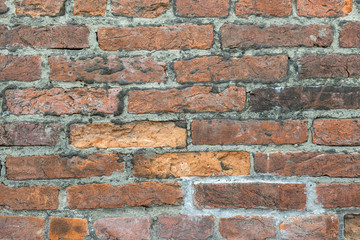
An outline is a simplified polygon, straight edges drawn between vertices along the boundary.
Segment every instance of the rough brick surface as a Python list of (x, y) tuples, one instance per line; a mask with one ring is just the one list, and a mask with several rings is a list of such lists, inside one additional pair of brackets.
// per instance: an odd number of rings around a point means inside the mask
[(159, 16), (165, 13), (170, 7), (170, 0), (115, 0), (113, 1), (112, 2), (112, 8), (113, 14), (118, 15), (131, 17), (154, 18)]
[(260, 173), (268, 173), (285, 176), (301, 176), (305, 175), (317, 177), (319, 176), (342, 177), (360, 177), (360, 171), (359, 167), (360, 161), (360, 153), (332, 153), (334, 154), (323, 152), (288, 152), (286, 153), (278, 152), (272, 153), (255, 153), (255, 172)]
[(39, 156), (15, 157), (10, 156), (6, 158), (7, 178), (14, 180), (37, 179), (75, 178), (83, 178), (97, 176), (109, 176), (116, 171), (123, 172), (124, 168), (124, 163), (120, 161), (122, 159), (116, 154), (97, 153), (83, 157), (79, 156), (67, 157), (62, 157), (58, 155)]
[(321, 145), (347, 146), (356, 146), (360, 145), (360, 123), (358, 119), (319, 119), (314, 121), (313, 126), (313, 143)]
[(341, 47), (359, 47), (360, 45), (360, 23), (358, 22), (348, 22), (343, 25), (342, 28), (340, 35), (339, 43)]
[(216, 119), (214, 120), (194, 120), (191, 125), (191, 129), (193, 141), (193, 144), (198, 145), (220, 145), (243, 144), (288, 144), (301, 143), (307, 140), (307, 120), (292, 120), (292, 119), (281, 121), (264, 121), (250, 120), (246, 121), (224, 120)]
[(182, 126), (178, 126), (173, 122), (135, 122), (131, 123), (127, 123), (120, 125), (115, 125), (111, 123), (96, 123), (84, 125), (77, 124), (70, 126), (70, 138), (72, 145), (78, 148), (87, 148), (92, 147), (105, 148), (128, 147), (184, 147), (186, 144), (186, 130)]
[(173, 26), (165, 26), (155, 27), (151, 26), (131, 27), (125, 27), (115, 28), (111, 27), (99, 28), (97, 33), (99, 45), (101, 49), (109, 51), (115, 51), (120, 49), (133, 50), (146, 50), (179, 49), (207, 49), (211, 48), (213, 37), (213, 27), (210, 25), (175, 25)]
[(19, 47), (24, 48), (28, 47), (37, 48), (64, 49), (80, 49), (89, 47), (89, 28), (86, 26), (77, 26), (73, 25), (61, 26), (31, 27), (27, 26), (21, 26), (12, 28), (12, 29), (4, 25), (0, 25), (0, 48), (17, 48)]
[(177, 81), (181, 83), (194, 82), (234, 81), (238, 80), (259, 81), (276, 81), (285, 78), (287, 74), (288, 62), (288, 57), (284, 55), (280, 55), (276, 56), (245, 56), (241, 58), (232, 58), (228, 60), (218, 56), (195, 58), (195, 59), (179, 61), (174, 63), (174, 68), (177, 75)]
[(178, 177), (199, 176), (228, 175), (248, 175), (250, 172), (250, 155), (246, 152), (196, 152), (190, 153), (187, 153), (144, 154), (135, 154), (133, 162), (133, 174), (138, 177), (157, 178)]
[(40, 218), (36, 217), (31, 217), (9, 216), (0, 216), (0, 238), (4, 240), (13, 239), (19, 239), (44, 240), (45, 226), (45, 219)]
[(15, 6), (15, 10), (16, 14), (21, 15), (28, 15), (33, 17), (46, 16), (52, 16), (63, 15), (64, 13), (65, 4), (65, 0), (59, 0), (55, 1), (49, 0), (15, 0), (14, 2)]
[(213, 232), (214, 219), (213, 216), (198, 216), (176, 215), (163, 215), (159, 216), (157, 224), (158, 233), (158, 237), (166, 239), (182, 239), (187, 240), (202, 239), (206, 239), (211, 236), (212, 236)]
[(36, 186), (32, 185), (28, 187), (24, 187), (14, 188), (10, 187), (0, 184), (0, 204), (1, 208), (9, 209), (14, 210), (53, 210), (58, 208), (58, 195), (60, 188), (52, 186)]
[(230, 87), (218, 93), (212, 93), (213, 89), (211, 87), (199, 86), (195, 86), (189, 88), (164, 90), (130, 91), (129, 94), (128, 112), (133, 113), (146, 113), (169, 112), (211, 112), (218, 111), (222, 112), (231, 111), (240, 111), (245, 107), (246, 101), (246, 92), (244, 88), (236, 87)]
[(243, 25), (225, 24), (221, 29), (222, 48), (242, 48), (251, 47), (255, 48), (266, 47), (302, 47), (300, 46), (309, 47), (329, 47), (333, 39), (332, 31), (329, 25), (307, 25), (303, 26), (295, 25), (274, 25), (267, 27), (261, 28), (257, 25)]
[(50, 80), (55, 81), (64, 81), (71, 82), (75, 81), (94, 82), (116, 82), (124, 84), (138, 83), (165, 82), (165, 63), (155, 61), (152, 57), (120, 58), (116, 56), (85, 58), (87, 59), (72, 60), (64, 56), (52, 56), (49, 58), (50, 72)]
[(105, 0), (75, 0), (74, 3), (74, 15), (84, 15), (97, 16), (104, 15), (106, 10), (106, 5), (107, 1)]
[(40, 79), (41, 75), (41, 56), (22, 56), (4, 55), (0, 55), (0, 81), (35, 81)]
[(151, 240), (151, 233), (150, 229), (151, 225), (151, 221), (150, 217), (128, 217), (126, 218), (112, 218), (102, 219), (95, 221), (94, 226), (96, 234), (99, 238), (106, 239), (115, 239), (124, 240), (128, 239), (137, 240)]
[(333, 183), (331, 184), (320, 184), (316, 186), (317, 200), (325, 208), (338, 208), (351, 207), (360, 207), (360, 183)]
[(297, 0), (297, 13), (299, 16), (314, 17), (340, 17), (347, 16), (352, 10), (352, 4), (353, 4), (352, 0), (320, 0), (316, 1), (304, 0)]
[(287, 184), (265, 183), (226, 183), (224, 184), (198, 184), (194, 185), (195, 191), (194, 196), (194, 205), (199, 208), (265, 208), (287, 210), (294, 209), (301, 210), (305, 209), (306, 202), (305, 185), (303, 184)]
[(50, 146), (55, 145), (59, 142), (60, 130), (60, 124), (44, 124), (26, 123), (14, 122), (16, 123), (0, 124), (0, 146)]
[(344, 218), (345, 224), (344, 235), (347, 240), (356, 240), (360, 238), (360, 215), (345, 215)]
[(275, 16), (278, 17), (285, 17), (290, 15), (292, 11), (291, 0), (277, 0), (273, 1), (269, 0), (246, 0), (244, 1), (238, 1), (235, 6), (235, 12), (237, 16), (246, 18), (250, 15)]
[(321, 239), (334, 240), (338, 240), (339, 222), (337, 217), (333, 215), (316, 215), (314, 216), (302, 216), (292, 217), (285, 219), (285, 221), (280, 224), (281, 239), (288, 240), (316, 240)]
[(159, 205), (179, 205), (182, 201), (183, 194), (179, 183), (166, 183), (145, 182), (139, 183), (130, 184), (118, 187), (114, 187), (108, 184), (90, 184), (86, 185), (72, 186), (67, 189), (67, 193), (69, 208), (74, 209), (110, 208), (120, 208), (125, 206), (125, 205), (133, 207)]
[(239, 239), (246, 240), (251, 240), (255, 239), (260, 240), (265, 240), (269, 238), (276, 238), (276, 232), (275, 219), (272, 217), (267, 217), (245, 216), (237, 216), (230, 218), (220, 218), (219, 229), (221, 236), (229, 240), (235, 240)]
[(228, 14), (229, 4), (229, 0), (199, 0), (195, 1), (191, 0), (176, 0), (175, 4), (176, 8), (176, 13), (181, 16), (190, 17), (226, 17)]
[(0, 14), (2, 14), (6, 13), (9, 9), (5, 3), (5, 0), (0, 0)]
[(82, 240), (89, 234), (88, 229), (88, 225), (87, 220), (83, 219), (64, 218), (60, 217), (51, 217), (50, 219), (49, 234), (49, 239), (52, 240), (67, 239), (78, 240)]

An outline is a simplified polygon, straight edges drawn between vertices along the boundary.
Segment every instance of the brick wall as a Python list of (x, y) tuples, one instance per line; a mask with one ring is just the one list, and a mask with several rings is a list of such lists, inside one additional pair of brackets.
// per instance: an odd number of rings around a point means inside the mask
[(311, 240), (360, 239), (360, 54), (360, 5), (350, 0), (51, 0), (0, 0), (0, 220), (0, 239), (72, 239), (114, 239), (129, 240), (158, 239), (259, 240), (272, 239)]

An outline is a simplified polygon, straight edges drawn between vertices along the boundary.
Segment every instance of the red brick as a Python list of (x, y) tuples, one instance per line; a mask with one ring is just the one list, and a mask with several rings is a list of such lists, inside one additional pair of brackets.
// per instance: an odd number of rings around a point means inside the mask
[(11, 48), (26, 47), (39, 48), (62, 49), (80, 49), (89, 47), (88, 39), (89, 37), (89, 28), (86, 26), (64, 25), (66, 26), (53, 26), (37, 27), (21, 26), (10, 29), (4, 25), (0, 25), (0, 48)]
[(352, 10), (352, 0), (319, 0), (315, 1), (305, 0), (297, 0), (297, 12), (299, 16), (314, 17), (343, 17), (348, 15)]
[(129, 184), (122, 186), (114, 187), (108, 184), (90, 184), (86, 185), (72, 186), (67, 189), (67, 193), (69, 208), (74, 209), (83, 209), (106, 208), (121, 208), (126, 205), (132, 207), (159, 205), (179, 205), (182, 201), (183, 194), (179, 183), (166, 183), (144, 182), (142, 183)]
[(0, 55), (0, 81), (35, 81), (40, 79), (41, 75), (41, 56), (22, 56), (4, 55)]
[(107, 90), (103, 89), (90, 89), (84, 88), (64, 89), (60, 88), (46, 89), (41, 89), (29, 88), (27, 89), (21, 89), (7, 90), (5, 93), (5, 97), (9, 112), (16, 115), (33, 114), (38, 114), (45, 113), (58, 115), (65, 114), (96, 114), (103, 113), (107, 114), (114, 113), (118, 110), (119, 101), (117, 96), (121, 91), (120, 87)]
[(212, 120), (194, 120), (191, 125), (191, 129), (193, 141), (193, 144), (198, 145), (221, 145), (244, 144), (289, 144), (302, 143), (307, 141), (307, 120), (296, 120), (272, 121), (267, 121), (253, 120), (243, 121), (214, 119)]
[(305, 175), (317, 177), (319, 176), (340, 177), (360, 177), (360, 170), (358, 166), (360, 165), (360, 153), (338, 153), (314, 152), (289, 152), (287, 153), (275, 152), (273, 153), (255, 153), (255, 171), (258, 173), (268, 173), (286, 176), (301, 176)]
[(120, 15), (130, 17), (155, 18), (161, 15), (170, 8), (170, 0), (113, 0), (112, 3), (112, 8), (113, 14), (118, 15)]
[(6, 209), (17, 210), (54, 210), (58, 208), (58, 195), (60, 188), (52, 186), (34, 186), (14, 188), (10, 187), (0, 184), (0, 206)]
[(19, 123), (14, 123), (0, 124), (0, 146), (51, 146), (55, 145), (59, 142), (60, 132), (60, 124), (41, 124), (23, 123), (17, 122)]
[(344, 218), (345, 224), (344, 231), (344, 235), (347, 240), (356, 240), (360, 239), (360, 215), (345, 215)]
[(195, 191), (194, 196), (194, 205), (199, 208), (206, 208), (210, 209), (215, 208), (265, 208), (285, 210), (295, 209), (298, 210), (304, 210), (306, 206), (305, 184), (288, 184), (266, 183), (226, 183), (224, 184), (200, 184), (194, 185)]
[(316, 215), (314, 216), (298, 216), (290, 217), (280, 224), (281, 239), (286, 240), (316, 240), (320, 239), (333, 240), (338, 240), (339, 225), (339, 221), (337, 217), (333, 215)]
[(135, 240), (151, 240), (151, 217), (128, 217), (126, 218), (112, 218), (102, 219), (95, 221), (94, 226), (96, 234), (99, 238), (106, 239), (115, 239), (124, 240), (128, 239)]
[(36, 217), (31, 217), (9, 216), (0, 216), (0, 239), (6, 240), (19, 239), (44, 240), (45, 226), (45, 219), (40, 218)]
[(279, 17), (283, 17), (288, 16), (290, 15), (292, 11), (291, 0), (245, 0), (241, 1), (238, 1), (235, 6), (235, 12), (237, 16), (246, 18), (250, 15), (274, 16)]
[(52, 240), (66, 239), (77, 240), (82, 240), (89, 234), (88, 229), (88, 223), (86, 219), (77, 219), (69, 218), (55, 217), (51, 217), (50, 219), (49, 234), (49, 239)]
[(206, 239), (213, 235), (213, 230), (214, 220), (213, 216), (199, 216), (177, 215), (163, 215), (158, 217), (157, 227), (158, 231), (158, 237), (168, 239), (182, 239), (187, 240), (202, 239)]
[(81, 15), (98, 16), (105, 15), (106, 9), (107, 0), (75, 0), (74, 3), (74, 10), (73, 14), (76, 15)]
[(167, 178), (171, 176), (176, 177), (203, 176), (201, 177), (217, 175), (246, 175), (250, 174), (250, 154), (246, 152), (227, 152), (198, 152), (176, 153), (154, 154), (135, 154), (133, 162), (133, 174), (138, 177), (157, 178)]
[(324, 87), (289, 87), (267, 88), (261, 88), (253, 90), (250, 94), (250, 110), (257, 112), (272, 110), (287, 110), (291, 111), (312, 110), (344, 109), (357, 109), (360, 107), (360, 103), (358, 100), (360, 96), (360, 87), (339, 87), (328, 86)]
[(75, 81), (94, 82), (117, 82), (122, 84), (156, 82), (165, 82), (165, 63), (156, 61), (149, 57), (120, 58), (116, 56), (86, 58), (77, 60), (70, 59), (64, 56), (49, 56), (50, 74), (50, 80), (55, 81), (67, 81), (71, 82)]
[(16, 0), (15, 2), (14, 0), (16, 14), (21, 15), (29, 15), (33, 17), (46, 16), (53, 16), (64, 15), (65, 1), (66, 0), (59, 0), (55, 1), (49, 0)]
[(129, 95), (128, 112), (141, 114), (144, 113), (150, 113), (169, 112), (173, 113), (186, 112), (210, 112), (219, 111), (223, 112), (230, 111), (240, 111), (246, 106), (246, 92), (244, 88), (236, 87), (230, 87), (218, 93), (212, 93), (213, 89), (212, 87), (200, 86), (195, 86), (187, 88), (179, 89), (157, 90), (147, 90), (129, 91)]
[(83, 178), (95, 176), (110, 176), (114, 171), (124, 172), (124, 162), (119, 162), (119, 157), (117, 154), (97, 153), (83, 157), (79, 156), (66, 157), (62, 157), (58, 155), (40, 156), (16, 157), (9, 156), (6, 159), (7, 178), (11, 180), (42, 179), (71, 178)]
[(229, 0), (199, 0), (195, 1), (191, 0), (176, 0), (175, 4), (176, 8), (176, 13), (181, 16), (190, 17), (226, 17), (228, 14), (229, 4)]
[(268, 217), (246, 216), (237, 216), (230, 218), (220, 218), (219, 229), (221, 236), (229, 240), (235, 240), (239, 239), (246, 240), (251, 240), (255, 239), (260, 240), (265, 240), (269, 238), (276, 238), (276, 230), (275, 221), (273, 217)]
[(5, 3), (5, 0), (0, 0), (0, 14), (2, 14), (6, 13), (9, 9)]
[(360, 183), (333, 183), (331, 184), (320, 184), (316, 186), (316, 191), (318, 196), (317, 201), (321, 203), (324, 208), (336, 208), (341, 207), (339, 208), (350, 207), (360, 207)]
[(316, 119), (313, 124), (313, 143), (321, 145), (346, 146), (356, 146), (360, 145), (360, 123), (358, 119)]
[(129, 27), (109, 27), (99, 28), (97, 33), (99, 45), (102, 50), (115, 51), (120, 49), (133, 50), (156, 50), (179, 49), (190, 49), (194, 48), (201, 49), (207, 49), (211, 48), (213, 40), (213, 27), (210, 25), (175, 25), (173, 26), (163, 26), (157, 27), (151, 26)]
[(125, 123), (121, 125), (115, 125), (111, 123), (96, 123), (83, 125), (77, 124), (70, 126), (70, 138), (72, 145), (78, 148), (87, 148), (94, 147), (103, 148), (136, 147), (186, 147), (186, 137), (187, 139), (186, 129), (182, 126), (177, 126), (175, 122), (132, 122), (128, 123)]
[(262, 28), (257, 25), (243, 25), (225, 24), (221, 29), (222, 46), (226, 48), (243, 48), (252, 47), (256, 48), (267, 47), (328, 47), (331, 45), (333, 38), (332, 31), (329, 25), (309, 25), (305, 26), (291, 25), (283, 25), (264, 27)]
[(360, 45), (360, 23), (358, 22), (348, 22), (343, 25), (340, 35), (340, 37), (339, 41), (340, 47), (359, 47)]
[(330, 54), (322, 56), (312, 54), (299, 59), (299, 62), (301, 66), (300, 74), (300, 78), (304, 79), (315, 78), (336, 78), (359, 77), (360, 75), (360, 56), (356, 55), (344, 55)]
[(287, 76), (288, 58), (286, 55), (279, 55), (277, 56), (245, 56), (241, 58), (232, 58), (228, 60), (218, 56), (202, 57), (189, 60), (184, 60), (176, 62), (174, 66), (177, 76), (177, 81), (181, 83), (188, 82), (204, 82), (245, 80), (254, 81), (277, 81)]

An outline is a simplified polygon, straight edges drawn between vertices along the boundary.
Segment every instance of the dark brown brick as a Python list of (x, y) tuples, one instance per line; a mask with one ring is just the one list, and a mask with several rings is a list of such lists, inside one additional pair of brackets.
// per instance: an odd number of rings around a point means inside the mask
[(112, 8), (113, 14), (131, 17), (154, 18), (159, 16), (165, 13), (170, 7), (170, 0), (113, 0), (112, 3)]
[(360, 215), (345, 215), (344, 218), (345, 224), (344, 231), (344, 235), (347, 240), (356, 240), (360, 239)]
[(41, 75), (41, 56), (22, 56), (4, 55), (0, 55), (0, 81), (35, 81), (40, 79)]
[(316, 186), (317, 200), (325, 208), (335, 208), (356, 207), (360, 207), (360, 183), (333, 183), (331, 184), (320, 184)]
[(285, 17), (290, 15), (292, 11), (291, 0), (241, 0), (243, 1), (238, 1), (235, 6), (235, 12), (237, 16), (246, 18), (250, 15), (274, 16), (279, 17)]
[(300, 210), (304, 210), (306, 205), (305, 184), (288, 184), (266, 183), (226, 183), (224, 184), (198, 184), (194, 185), (195, 191), (194, 196), (194, 205), (199, 208), (265, 208), (287, 210), (293, 209)]
[(299, 16), (314, 17), (343, 17), (348, 15), (352, 10), (352, 4), (353, 4), (352, 0), (319, 0), (315, 1), (307, 0), (297, 0), (297, 13)]
[(343, 25), (340, 35), (339, 43), (341, 47), (359, 47), (360, 45), (360, 23), (358, 22), (348, 22)]
[(0, 216), (0, 239), (7, 240), (25, 239), (38, 240), (44, 240), (45, 226), (45, 219), (36, 217), (32, 217), (10, 216)]
[(49, 239), (52, 240), (68, 239), (75, 240), (82, 240), (89, 234), (88, 229), (88, 223), (86, 219), (65, 218), (61, 217), (51, 217), (50, 219), (49, 234)]
[(64, 15), (65, 1), (66, 0), (58, 0), (54, 1), (50, 0), (16, 0), (14, 1), (15, 7), (15, 11), (17, 15), (28, 15), (33, 17), (46, 16), (53, 16)]
[(228, 15), (229, 5), (229, 0), (199, 0), (195, 1), (191, 0), (176, 0), (175, 4), (176, 8), (176, 13), (181, 16), (190, 17), (225, 17)]

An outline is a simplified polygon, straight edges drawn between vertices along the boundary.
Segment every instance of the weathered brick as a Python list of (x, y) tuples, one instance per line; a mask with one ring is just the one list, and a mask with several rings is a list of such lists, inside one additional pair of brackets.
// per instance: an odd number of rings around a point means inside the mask
[(9, 9), (5, 3), (5, 0), (0, 0), (0, 14), (2, 14), (6, 13)]
[(252, 81), (275, 81), (283, 79), (287, 75), (288, 61), (288, 57), (285, 55), (280, 55), (276, 56), (245, 56), (241, 58), (232, 58), (228, 60), (218, 56), (202, 57), (189, 60), (184, 60), (173, 63), (177, 76), (177, 81), (181, 83), (188, 82), (204, 82), (245, 80)]
[(286, 176), (301, 176), (305, 175), (317, 177), (319, 176), (340, 177), (360, 177), (360, 170), (358, 166), (360, 165), (360, 153), (337, 153), (315, 152), (290, 152), (286, 153), (276, 152), (271, 153), (255, 153), (255, 171), (258, 173), (268, 173)]
[(165, 63), (156, 61), (149, 57), (119, 58), (118, 56), (98, 57), (75, 60), (70, 59), (65, 56), (49, 56), (50, 74), (50, 80), (55, 81), (62, 81), (107, 82), (117, 82), (123, 84), (138, 83), (165, 82)]
[(312, 54), (299, 59), (299, 62), (301, 66), (300, 74), (300, 78), (304, 79), (315, 78), (336, 78), (359, 77), (360, 75), (360, 56), (356, 55), (344, 55), (330, 54), (322, 56)]
[(261, 88), (253, 90), (250, 95), (250, 109), (256, 112), (272, 110), (285, 110), (289, 111), (310, 110), (346, 109), (358, 109), (360, 106), (360, 87), (340, 87), (326, 86), (324, 87), (299, 87)]
[(24, 187), (14, 188), (10, 187), (0, 184), (0, 206), (6, 209), (17, 210), (53, 210), (58, 208), (58, 195), (60, 188), (52, 186), (36, 186), (32, 185), (28, 187)]
[(113, 0), (112, 3), (112, 8), (113, 14), (131, 17), (153, 18), (157, 17), (161, 15), (170, 8), (170, 0)]
[(133, 174), (138, 177), (157, 178), (180, 177), (198, 176), (205, 177), (203, 176), (223, 175), (248, 175), (250, 172), (250, 155), (246, 152), (189, 152), (185, 153), (146, 154), (135, 154), (133, 162)]
[(53, 26), (37, 27), (21, 26), (10, 29), (4, 25), (0, 25), (0, 48), (9, 48), (28, 47), (39, 48), (62, 49), (80, 49), (89, 47), (88, 39), (89, 37), (89, 28), (86, 26), (77, 26), (73, 25), (61, 26)]
[(306, 205), (305, 184), (289, 184), (267, 183), (226, 183), (224, 184), (198, 184), (194, 185), (195, 191), (194, 196), (194, 205), (199, 208), (265, 208), (285, 210), (295, 209), (298, 210), (304, 210)]
[(0, 81), (35, 81), (40, 79), (41, 75), (41, 56), (24, 56), (4, 55), (0, 55)]
[(243, 216), (237, 216), (230, 218), (220, 218), (219, 229), (221, 236), (229, 240), (235, 240), (239, 239), (246, 240), (251, 240), (255, 239), (260, 240), (265, 240), (269, 238), (276, 238), (276, 230), (275, 219), (272, 217)]
[(36, 217), (32, 217), (10, 216), (0, 216), (0, 239), (7, 240), (23, 239), (34, 240), (44, 240), (45, 226), (45, 219), (40, 218)]
[(213, 216), (204, 216), (196, 215), (198, 216), (178, 215), (162, 215), (158, 217), (157, 227), (158, 231), (158, 237), (166, 239), (182, 239), (186, 240), (201, 239), (206, 239), (213, 235), (213, 230), (214, 220)]
[(26, 89), (17, 89), (7, 90), (5, 93), (5, 97), (9, 113), (18, 115), (31, 114), (38, 114), (45, 113), (58, 115), (65, 114), (96, 114), (103, 113), (107, 114), (117, 112), (119, 101), (117, 96), (121, 92), (121, 88), (113, 88), (108, 90), (102, 89), (81, 88), (67, 89), (58, 88), (48, 89), (41, 89), (30, 88)]
[(77, 240), (82, 240), (89, 234), (88, 229), (88, 223), (86, 219), (62, 218), (64, 217), (51, 217), (50, 219), (49, 234), (49, 239), (52, 240), (66, 239)]
[(172, 113), (183, 112), (208, 112), (219, 111), (223, 112), (230, 111), (240, 111), (246, 106), (246, 89), (239, 87), (230, 87), (218, 93), (212, 93), (213, 89), (212, 87), (202, 86), (194, 86), (187, 88), (179, 89), (157, 90), (141, 90), (129, 91), (128, 110), (129, 113), (136, 113), (140, 114), (145, 113), (172, 112)]
[(60, 124), (41, 124), (23, 123), (17, 122), (19, 123), (14, 123), (0, 124), (0, 146), (51, 146), (55, 145), (59, 142), (60, 132)]
[(333, 215), (316, 215), (314, 216), (298, 216), (290, 217), (280, 224), (281, 239), (286, 240), (316, 240), (320, 239), (333, 240), (338, 240), (339, 225), (339, 221), (337, 217)]
[(333, 183), (331, 184), (318, 184), (316, 187), (317, 201), (321, 203), (324, 208), (336, 208), (341, 207), (339, 208), (350, 207), (360, 207), (360, 183)]
[(132, 207), (158, 205), (179, 205), (182, 201), (183, 194), (179, 183), (166, 183), (144, 182), (142, 183), (138, 183), (123, 185), (125, 186), (114, 187), (108, 184), (90, 184), (86, 185), (72, 186), (67, 189), (67, 193), (69, 208), (74, 209), (83, 209), (106, 208), (121, 208), (126, 205)]
[(359, 47), (360, 45), (360, 23), (358, 22), (346, 22), (342, 27), (342, 29), (340, 35), (339, 43), (341, 47)]
[(313, 143), (321, 145), (346, 146), (356, 146), (360, 145), (360, 123), (358, 119), (316, 119), (313, 124)]
[(115, 125), (111, 123), (96, 123), (83, 125), (77, 124), (70, 126), (70, 138), (72, 145), (78, 148), (88, 148), (92, 147), (105, 148), (134, 147), (186, 147), (186, 129), (181, 126), (177, 126), (175, 122), (132, 122), (119, 125)]
[(243, 48), (252, 47), (256, 48), (265, 47), (329, 47), (333, 39), (332, 31), (329, 25), (308, 25), (304, 26), (292, 25), (274, 25), (262, 28), (257, 25), (243, 25), (225, 24), (221, 29), (222, 46), (225, 48)]
[(220, 145), (243, 144), (292, 144), (306, 142), (307, 138), (307, 120), (297, 120), (269, 121), (251, 120), (243, 121), (214, 119), (212, 120), (194, 120), (191, 125), (191, 129), (193, 141), (193, 144), (198, 145)]
[(235, 6), (235, 12), (237, 16), (246, 18), (250, 15), (257, 15), (270, 16), (283, 17), (288, 16), (290, 15), (292, 11), (291, 0), (241, 0), (243, 1), (238, 1)]
[(176, 8), (176, 13), (181, 16), (190, 17), (225, 17), (228, 15), (229, 5), (229, 0), (199, 0), (195, 1), (191, 0), (176, 0), (175, 4)]
[(315, 1), (305, 0), (297, 0), (297, 13), (299, 16), (314, 17), (340, 17), (347, 16), (352, 10), (352, 0), (319, 0)]
[(10, 156), (6, 158), (6, 170), (7, 178), (11, 180), (42, 179), (71, 178), (83, 178), (95, 176), (110, 176), (114, 171), (124, 172), (124, 162), (119, 162), (119, 158), (118, 154), (97, 153), (83, 157), (79, 156), (66, 157), (62, 157), (58, 155), (40, 156), (16, 157)]
[(360, 239), (360, 215), (345, 215), (344, 218), (345, 224), (344, 231), (344, 235), (347, 240), (356, 240)]
[(16, 14), (21, 15), (29, 15), (33, 17), (46, 16), (53, 16), (64, 15), (65, 1), (66, 0), (59, 0), (55, 1), (49, 0), (15, 0), (14, 2), (15, 6), (15, 10)]
[(94, 226), (96, 234), (99, 238), (106, 239), (115, 239), (124, 240), (128, 239), (137, 240), (151, 240), (151, 217), (128, 217), (126, 218), (112, 218), (102, 219), (95, 221)]
[(73, 14), (76, 15), (81, 15), (98, 16), (105, 15), (106, 9), (107, 0), (75, 0), (74, 5), (74, 10)]
[(129, 27), (109, 27), (99, 28), (97, 33), (99, 46), (102, 50), (115, 51), (120, 49), (133, 50), (155, 50), (178, 49), (190, 49), (194, 48), (201, 49), (207, 49), (211, 48), (213, 40), (213, 27), (210, 25), (175, 25), (173, 26), (161, 26), (157, 27), (151, 26)]

